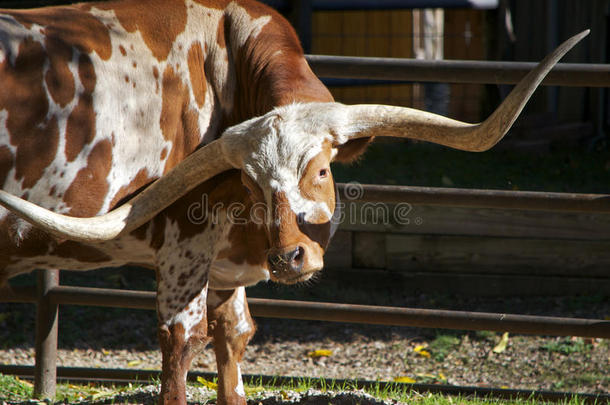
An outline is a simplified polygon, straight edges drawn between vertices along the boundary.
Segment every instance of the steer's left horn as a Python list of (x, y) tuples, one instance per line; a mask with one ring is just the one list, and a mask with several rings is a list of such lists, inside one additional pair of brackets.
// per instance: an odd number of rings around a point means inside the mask
[(84, 242), (99, 242), (112, 239), (136, 229), (148, 221), (165, 208), (199, 184), (222, 172), (233, 168), (226, 156), (221, 140), (217, 140), (201, 148), (188, 157), (164, 176), (152, 184), (134, 198), (118, 208), (100, 216), (88, 218), (73, 217), (56, 213), (31, 203), (4, 191), (0, 189), (0, 204), (36, 226), (61, 238)]
[(336, 132), (336, 141), (339, 145), (350, 139), (375, 136), (403, 137), (431, 142), (467, 151), (485, 151), (495, 145), (508, 131), (537, 87), (552, 68), (569, 50), (588, 34), (589, 29), (574, 36), (563, 43), (542, 61), (518, 83), (509, 95), (490, 117), (481, 124), (469, 124), (434, 114), (409, 108), (380, 105), (362, 105), (342, 106), (346, 109), (341, 115), (344, 119)]

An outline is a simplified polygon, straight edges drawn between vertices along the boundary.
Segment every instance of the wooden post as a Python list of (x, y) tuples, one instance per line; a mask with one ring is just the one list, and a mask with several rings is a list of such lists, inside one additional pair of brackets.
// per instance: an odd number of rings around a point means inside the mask
[(56, 372), (57, 350), (58, 322), (58, 305), (51, 304), (48, 293), (51, 289), (59, 285), (59, 270), (38, 270), (37, 281), (37, 308), (36, 331), (35, 354), (35, 374), (34, 397), (41, 399), (54, 399), (56, 391)]

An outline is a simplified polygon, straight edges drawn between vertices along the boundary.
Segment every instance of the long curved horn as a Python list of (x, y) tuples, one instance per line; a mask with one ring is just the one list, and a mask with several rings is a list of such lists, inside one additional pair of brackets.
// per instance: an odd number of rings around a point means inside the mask
[(0, 204), (19, 216), (44, 230), (62, 238), (84, 242), (99, 242), (112, 239), (129, 232), (144, 224), (162, 210), (202, 182), (226, 170), (233, 168), (226, 156), (221, 140), (216, 140), (193, 153), (164, 176), (152, 184), (134, 198), (118, 208), (100, 216), (88, 218), (71, 217), (53, 212), (17, 197), (4, 191), (0, 190)]
[(467, 151), (485, 151), (495, 145), (508, 131), (537, 87), (552, 68), (569, 50), (588, 34), (589, 29), (572, 37), (563, 43), (542, 61), (520, 81), (504, 101), (488, 119), (479, 124), (469, 124), (434, 114), (409, 108), (380, 105), (357, 105), (345, 106), (345, 119), (342, 123), (343, 130), (337, 131), (337, 142), (342, 143), (350, 139), (374, 136), (402, 137), (427, 141)]

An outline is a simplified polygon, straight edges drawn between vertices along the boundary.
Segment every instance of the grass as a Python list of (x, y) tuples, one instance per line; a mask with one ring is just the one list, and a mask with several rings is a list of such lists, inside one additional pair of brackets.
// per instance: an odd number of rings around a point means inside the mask
[(442, 362), (448, 354), (459, 346), (461, 342), (460, 338), (454, 335), (446, 334), (440, 334), (429, 344), (428, 348), (431, 353), (432, 358), (433, 358), (437, 361)]
[(542, 346), (541, 345), (541, 349), (550, 352), (560, 353), (564, 355), (569, 355), (573, 353), (583, 353), (588, 351), (592, 349), (592, 345), (588, 344), (581, 338), (563, 338), (561, 339), (555, 340), (547, 343)]
[(0, 399), (4, 400), (13, 401), (17, 401), (26, 400), (32, 397), (33, 393), (33, 386), (30, 382), (22, 380), (16, 377), (4, 375), (0, 374)]
[[(536, 405), (548, 403), (534, 398), (509, 400), (489, 397), (463, 396), (447, 395), (432, 393), (420, 393), (412, 390), (411, 386), (407, 384), (387, 384), (381, 382), (363, 391), (378, 399), (385, 400), (392, 400), (401, 403), (428, 405), (530, 405)], [(145, 402), (155, 403), (157, 392), (146, 393), (142, 396), (136, 396), (136, 391), (144, 387), (146, 383), (132, 384), (124, 386), (101, 385), (96, 383), (85, 384), (59, 383), (57, 389), (57, 396), (54, 402), (67, 404), (85, 401), (90, 404), (99, 403), (112, 403), (116, 400), (122, 403)], [(265, 386), (259, 380), (244, 386), (249, 399), (260, 399), (264, 396), (274, 395), (286, 400), (290, 397), (290, 392), (304, 393), (312, 389), (324, 393), (337, 392), (348, 393), (356, 391), (355, 385), (351, 382), (338, 382), (334, 380), (299, 378), (295, 378), (281, 386)], [(33, 384), (13, 376), (7, 376), (0, 374), (0, 401), (9, 401), (13, 403), (30, 402), (33, 394)], [(551, 403), (562, 405), (580, 405), (585, 403), (582, 398), (575, 397), (561, 401)], [(206, 403), (215, 401), (216, 397), (212, 389), (210, 394), (203, 398), (196, 399), (197, 402)], [(188, 385), (199, 388), (203, 386), (210, 388), (208, 384), (197, 382)], [(159, 380), (149, 382), (158, 386)]]
[[(59, 383), (57, 386), (55, 403), (73, 403), (85, 401), (93, 402), (111, 398), (121, 394), (129, 393), (141, 387), (142, 384), (130, 384), (122, 386), (118, 386), (94, 383), (85, 384)], [(23, 380), (18, 377), (0, 374), (0, 401), (23, 402), (29, 401), (33, 398), (34, 390), (33, 384), (29, 381)]]

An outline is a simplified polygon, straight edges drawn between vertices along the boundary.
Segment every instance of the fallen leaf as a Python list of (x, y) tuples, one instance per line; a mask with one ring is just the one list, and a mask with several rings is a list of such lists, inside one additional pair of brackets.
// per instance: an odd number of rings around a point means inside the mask
[(33, 387), (35, 385), (30, 382), (25, 380), (20, 379), (19, 377), (15, 377), (16, 381), (17, 381), (21, 384), (25, 385), (29, 387)]
[(424, 345), (418, 345), (412, 350), (418, 354), (424, 357), (429, 358), (431, 357), (431, 353), (426, 350), (424, 350), (426, 346)]
[(506, 349), (508, 342), (509, 336), (508, 332), (505, 332), (502, 336), (499, 343), (491, 350), (495, 353), (502, 353)]
[(438, 376), (439, 379), (443, 381), (447, 381), (447, 380), (446, 376), (442, 373), (439, 373)]
[(112, 353), (108, 350), (104, 349), (102, 349), (102, 353), (105, 355), (108, 355)]
[(204, 386), (208, 388), (213, 390), (217, 390), (218, 386), (216, 383), (209, 381), (204, 378), (200, 376), (198, 376), (197, 379), (198, 382)]
[(142, 361), (138, 360), (131, 360), (133, 361), (129, 361), (127, 364), (128, 367), (133, 367), (138, 365), (142, 363)]
[(412, 378), (405, 376), (401, 376), (400, 377), (396, 377), (392, 380), (395, 382), (404, 383), (416, 383), (416, 380)]
[(330, 350), (314, 350), (316, 351), (312, 351), (307, 354), (308, 357), (313, 358), (327, 357), (332, 356), (333, 352)]

